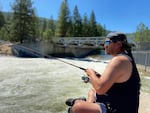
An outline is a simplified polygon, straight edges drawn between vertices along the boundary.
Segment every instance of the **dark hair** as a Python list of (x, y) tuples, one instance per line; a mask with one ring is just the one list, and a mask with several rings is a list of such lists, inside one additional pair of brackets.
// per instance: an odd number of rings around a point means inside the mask
[(127, 43), (127, 38), (125, 34), (120, 32), (112, 32), (110, 33), (105, 37), (108, 38), (114, 42), (117, 41), (121, 41), (125, 43)]

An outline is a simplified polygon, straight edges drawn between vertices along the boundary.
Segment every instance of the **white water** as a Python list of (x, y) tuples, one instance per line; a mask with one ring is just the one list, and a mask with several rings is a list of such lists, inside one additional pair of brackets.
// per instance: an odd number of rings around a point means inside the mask
[[(67, 106), (65, 105), (65, 101), (67, 98), (74, 97), (86, 96), (89, 88), (90, 88), (90, 84), (86, 84), (82, 82), (81, 77), (81, 76), (85, 75), (84, 71), (64, 63), (57, 60), (52, 59), (48, 59), (36, 58), (37, 59), (29, 58), (26, 59), (24, 58), (6, 57), (0, 56), (0, 113), (67, 113)], [(92, 68), (96, 70), (97, 72), (101, 73), (104, 69), (106, 65), (106, 63), (94, 61), (90, 61), (78, 59), (74, 60), (66, 59), (61, 59), (71, 63), (86, 68)]]

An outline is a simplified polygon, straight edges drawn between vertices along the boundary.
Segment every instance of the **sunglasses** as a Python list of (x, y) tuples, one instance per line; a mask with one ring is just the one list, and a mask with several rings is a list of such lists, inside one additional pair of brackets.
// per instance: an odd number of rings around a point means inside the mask
[(112, 41), (110, 39), (109, 41), (105, 41), (104, 44), (105, 45), (109, 45)]

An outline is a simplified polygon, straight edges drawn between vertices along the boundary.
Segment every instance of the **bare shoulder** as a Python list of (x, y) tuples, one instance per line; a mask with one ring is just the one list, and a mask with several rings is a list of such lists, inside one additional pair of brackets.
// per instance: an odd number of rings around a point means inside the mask
[(128, 57), (123, 55), (119, 55), (112, 58), (112, 59), (107, 66), (108, 66), (107, 69), (111, 71), (113, 72), (111, 73), (114, 73), (115, 75), (119, 75), (117, 74), (122, 75), (124, 73), (128, 72), (126, 71), (130, 72), (132, 68), (131, 62), (130, 61)]
[(128, 57), (124, 55), (118, 55), (120, 56), (113, 57), (109, 65), (110, 65), (110, 66), (113, 70), (117, 70), (116, 71), (119, 75), (118, 74), (119, 79), (116, 81), (120, 82), (125, 81), (130, 77), (132, 70), (132, 65), (130, 60), (129, 57)]
[(130, 58), (124, 55), (119, 55), (114, 57), (113, 57), (111, 61), (110, 60), (110, 65), (116, 66), (120, 66), (123, 65), (124, 66), (131, 65), (131, 63)]
[(129, 60), (126, 56), (121, 55), (113, 57), (109, 63), (108, 64), (106, 68), (106, 71), (112, 73), (114, 75), (119, 75), (117, 74), (121, 75), (122, 72), (123, 74), (123, 71), (127, 69), (129, 66), (130, 68), (130, 61)]

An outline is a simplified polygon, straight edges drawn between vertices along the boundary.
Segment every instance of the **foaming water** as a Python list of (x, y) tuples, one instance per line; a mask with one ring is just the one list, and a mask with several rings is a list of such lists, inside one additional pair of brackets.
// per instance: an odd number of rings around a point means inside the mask
[[(79, 97), (87, 96), (88, 89), (92, 86), (89, 84), (85, 84), (81, 79), (81, 77), (86, 74), (85, 73), (84, 71), (72, 66), (59, 61), (55, 59), (33, 58), (24, 58), (8, 57), (0, 56), (0, 113), (67, 113), (67, 108), (68, 108), (65, 104), (66, 99), (72, 97), (74, 98)], [(108, 61), (96, 59), (92, 57), (84, 59), (60, 59), (65, 61), (76, 65), (85, 68), (92, 68), (96, 70), (97, 72), (102, 73)], [(142, 77), (141, 81), (142, 83), (142, 88), (141, 86), (142, 91), (150, 93), (149, 87), (150, 87), (149, 85), (150, 79), (146, 77)], [(144, 105), (142, 104), (139, 106), (141, 107)]]
[[(54, 59), (32, 58), (24, 58), (6, 57), (0, 56), (0, 109), (0, 113), (66, 113), (67, 111), (67, 106), (65, 105), (65, 101), (67, 98), (74, 97), (86, 96), (88, 91), (90, 87), (90, 84), (86, 84), (81, 80), (81, 76), (85, 75), (85, 72), (77, 68), (59, 61)], [(85, 68), (92, 68), (101, 73), (105, 67), (106, 64), (101, 62), (94, 62), (90, 60), (91, 61), (76, 59), (60, 59), (66, 61)]]

